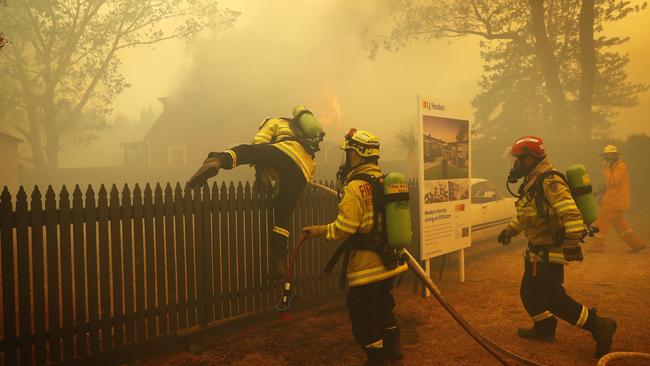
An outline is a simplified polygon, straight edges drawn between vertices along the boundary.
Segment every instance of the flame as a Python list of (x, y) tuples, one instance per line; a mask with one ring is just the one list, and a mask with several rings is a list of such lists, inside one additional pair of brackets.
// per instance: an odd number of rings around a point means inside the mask
[(331, 88), (327, 87), (322, 91), (320, 96), (314, 106), (314, 112), (319, 121), (326, 130), (341, 130), (341, 121), (342, 115), (341, 106), (338, 97)]

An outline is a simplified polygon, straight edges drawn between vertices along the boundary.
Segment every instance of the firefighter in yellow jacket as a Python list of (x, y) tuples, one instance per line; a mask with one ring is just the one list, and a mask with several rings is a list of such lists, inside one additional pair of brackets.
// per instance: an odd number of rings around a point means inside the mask
[(554, 342), (557, 318), (590, 332), (597, 343), (595, 354), (600, 357), (609, 352), (616, 327), (616, 321), (598, 315), (595, 308), (589, 309), (568, 295), (563, 287), (565, 263), (583, 260), (580, 245), (586, 233), (586, 229), (579, 211), (572, 197), (568, 186), (562, 174), (553, 170), (548, 160), (540, 138), (529, 136), (516, 140), (510, 153), (516, 158), (508, 180), (512, 184), (520, 178), (524, 178), (518, 194), (519, 198), (516, 203), (517, 215), (498, 237), (500, 243), (507, 245), (514, 236), (523, 231), (529, 242), (524, 255), (525, 268), (520, 288), (520, 296), (524, 306), (534, 323), (532, 328), (519, 328), (517, 334), (523, 338)]
[(320, 125), (312, 126), (311, 137), (307, 136), (304, 125), (299, 123), (306, 113), (313, 125), (317, 123), (310, 111), (300, 105), (293, 110), (293, 118), (267, 118), (261, 125), (251, 144), (238, 145), (222, 152), (211, 152), (199, 169), (189, 181), (190, 187), (194, 189), (202, 186), (207, 179), (218, 174), (219, 169), (232, 169), (241, 165), (254, 165), (256, 169), (256, 178), (259, 185), (269, 188), (271, 179), (278, 179), (278, 190), (274, 205), (274, 225), (272, 229), (269, 252), (269, 270), (271, 279), (283, 278), (285, 272), (289, 232), (289, 219), (299, 195), (313, 176), (315, 169), (314, 158), (325, 133), (312, 133), (315, 126), (318, 132)]
[(367, 354), (367, 365), (386, 365), (390, 362), (396, 362), (402, 359), (399, 343), (400, 334), (393, 311), (395, 303), (391, 293), (394, 276), (407, 270), (407, 266), (399, 261), (399, 254), (389, 248), (387, 242), (381, 234), (383, 218), (378, 209), (383, 191), (381, 184), (382, 174), (377, 164), (379, 156), (379, 141), (376, 136), (366, 131), (351, 129), (341, 147), (345, 152), (345, 161), (338, 174), (342, 187), (338, 215), (335, 221), (327, 225), (306, 227), (302, 230), (311, 238), (323, 236), (328, 240), (345, 240), (328, 264), (327, 272), (333, 268), (339, 256), (343, 255), (343, 275), (346, 276), (349, 289), (347, 295), (347, 306), (352, 326), (353, 336)]
[(630, 204), (629, 178), (627, 165), (620, 158), (620, 154), (615, 145), (606, 145), (601, 155), (605, 162), (604, 172), (605, 182), (605, 187), (601, 201), (598, 219), (595, 225), (599, 230), (594, 239), (592, 251), (596, 252), (600, 252), (604, 251), (604, 239), (612, 226), (617, 233), (630, 248), (629, 252), (634, 253), (638, 252), (646, 248), (640, 237), (628, 226), (624, 219), (624, 211), (628, 209)]

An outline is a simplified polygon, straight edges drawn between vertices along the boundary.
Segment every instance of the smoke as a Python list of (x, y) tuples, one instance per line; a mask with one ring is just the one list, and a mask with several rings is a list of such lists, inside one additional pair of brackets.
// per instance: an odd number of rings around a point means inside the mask
[[(448, 46), (446, 42), (424, 43), (395, 54), (383, 53), (374, 61), (368, 58), (361, 35), (367, 28), (379, 33), (390, 20), (383, 2), (353, 2), (340, 0), (324, 2), (302, 2), (286, 1), (274, 2), (272, 7), (251, 1), (236, 2), (243, 15), (235, 27), (216, 36), (196, 43), (191, 49), (192, 66), (171, 96), (200, 111), (199, 117), (221, 127), (214, 144), (226, 146), (250, 140), (260, 122), (267, 116), (288, 116), (294, 105), (304, 104), (313, 110), (326, 129), (326, 141), (335, 145), (350, 127), (370, 130), (380, 136), (384, 148), (382, 160), (404, 160), (404, 152), (397, 147), (396, 132), (416, 121), (416, 94), (436, 95), (448, 99), (457, 98), (461, 89), (476, 89), (474, 83), (460, 84), (443, 71), (454, 61), (444, 57), (437, 57), (432, 45), (442, 43), (443, 48), (460, 48), (456, 45)], [(469, 57), (460, 62), (473, 63), (478, 78), (480, 66)], [(469, 115), (469, 99), (466, 99), (463, 113)], [(478, 48), (471, 53), (478, 60)], [(469, 47), (459, 53), (467, 55)]]

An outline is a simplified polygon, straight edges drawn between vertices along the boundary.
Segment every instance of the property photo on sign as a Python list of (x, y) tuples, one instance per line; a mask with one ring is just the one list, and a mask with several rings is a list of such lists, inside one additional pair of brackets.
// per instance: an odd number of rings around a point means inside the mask
[(440, 117), (428, 116), (423, 116), (423, 147), (424, 169), (424, 180), (431, 180), (469, 178), (469, 125), (468, 121)]

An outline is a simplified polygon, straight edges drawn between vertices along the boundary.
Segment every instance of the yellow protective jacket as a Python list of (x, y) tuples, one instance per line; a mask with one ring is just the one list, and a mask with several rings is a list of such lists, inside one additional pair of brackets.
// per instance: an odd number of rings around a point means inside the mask
[(308, 182), (312, 180), (315, 170), (315, 163), (312, 157), (298, 141), (288, 140), (296, 136), (290, 127), (289, 120), (282, 118), (268, 118), (262, 123), (258, 132), (254, 138), (253, 144), (262, 144), (267, 143), (277, 148), (289, 156), (300, 168)]
[(619, 160), (612, 165), (606, 164), (604, 170), (605, 184), (606, 188), (601, 203), (601, 210), (621, 211), (628, 210), (630, 203), (629, 180), (627, 165), (622, 161)]
[[(374, 209), (372, 201), (372, 186), (363, 180), (352, 180), (345, 185), (342, 198), (339, 204), (339, 214), (334, 222), (324, 226), (327, 240), (339, 240), (346, 239), (356, 233), (370, 233), (374, 225)], [(389, 278), (407, 270), (407, 264), (399, 265), (391, 271), (385, 267), (382, 260), (378, 254), (370, 250), (351, 250), (347, 270), (348, 285), (352, 287), (377, 282)], [(348, 174), (347, 178), (360, 173), (370, 174), (375, 177), (381, 177), (382, 173), (376, 164), (365, 164), (355, 168)]]
[[(544, 260), (543, 256), (535, 253), (541, 253), (539, 249), (543, 248), (549, 251), (549, 261), (556, 263), (566, 263), (563, 252), (566, 242), (577, 242), (585, 236), (586, 228), (579, 210), (574, 201), (568, 186), (562, 178), (554, 175), (548, 176), (543, 181), (543, 190), (545, 198), (542, 202), (543, 208), (547, 214), (546, 218), (539, 218), (535, 196), (536, 190), (535, 183), (541, 174), (552, 169), (551, 164), (545, 158), (525, 179), (523, 183), (524, 190), (523, 195), (516, 203), (517, 215), (508, 225), (508, 229), (515, 235), (523, 231), (529, 242), (525, 255), (530, 260)], [(563, 235), (564, 241), (558, 244)]]

